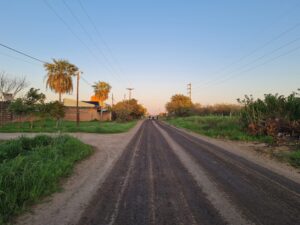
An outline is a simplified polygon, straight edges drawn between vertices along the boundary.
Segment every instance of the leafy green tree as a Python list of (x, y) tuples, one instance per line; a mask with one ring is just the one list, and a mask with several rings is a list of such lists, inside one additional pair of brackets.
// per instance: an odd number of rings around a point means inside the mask
[(64, 105), (60, 102), (59, 101), (56, 101), (48, 103), (48, 109), (51, 117), (56, 119), (56, 128), (58, 128), (60, 124), (62, 119), (65, 115), (65, 109)]
[(39, 89), (31, 88), (30, 89), (26, 94), (24, 99), (24, 103), (28, 106), (27, 115), (29, 117), (30, 123), (30, 127), (33, 128), (34, 122), (35, 119), (40, 116), (40, 111), (41, 105), (44, 105), (44, 102), (46, 98), (45, 94), (39, 92)]
[(28, 110), (28, 106), (25, 103), (23, 98), (17, 98), (10, 103), (9, 107), (9, 111), (13, 113), (13, 115), (17, 117), (19, 121), (19, 125), (21, 125), (22, 121), (22, 117), (23, 117), (27, 114)]
[(46, 63), (45, 62), (44, 67), (47, 72), (46, 79), (47, 77), (46, 83), (46, 87), (59, 94), (59, 102), (61, 102), (61, 95), (65, 93), (70, 93), (73, 91), (73, 87), (72, 76), (75, 76), (78, 71), (78, 68), (74, 65), (70, 63), (66, 60), (57, 60), (53, 59), (53, 63)]

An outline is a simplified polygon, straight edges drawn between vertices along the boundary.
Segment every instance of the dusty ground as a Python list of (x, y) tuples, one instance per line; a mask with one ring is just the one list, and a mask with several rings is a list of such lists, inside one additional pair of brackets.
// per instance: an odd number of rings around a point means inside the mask
[[(95, 151), (94, 154), (87, 159), (79, 163), (75, 168), (73, 175), (65, 180), (62, 185), (62, 192), (56, 193), (49, 197), (43, 200), (43, 202), (33, 207), (30, 212), (26, 213), (18, 218), (15, 222), (16, 224), (37, 225), (66, 225), (75, 224), (79, 219), (82, 212), (90, 201), (92, 196), (97, 190), (116, 161), (121, 154), (125, 147), (141, 125), (141, 121), (138, 125), (127, 133), (115, 134), (99, 134), (73, 133), (69, 135), (77, 137), (85, 143), (94, 146)], [(0, 139), (8, 139), (15, 138), (21, 135), (17, 133), (6, 134), (0, 133)], [(35, 134), (26, 133), (25, 136), (34, 136)]]

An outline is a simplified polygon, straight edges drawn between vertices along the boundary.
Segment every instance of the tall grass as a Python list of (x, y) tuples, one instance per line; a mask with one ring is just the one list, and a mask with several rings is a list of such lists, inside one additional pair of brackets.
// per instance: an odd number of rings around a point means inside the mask
[(187, 129), (210, 137), (227, 139), (234, 140), (247, 141), (251, 141), (268, 142), (268, 143), (272, 142), (272, 138), (267, 136), (253, 136), (244, 131), (241, 126), (238, 117), (220, 116), (192, 116), (188, 117), (184, 117), (170, 118), (166, 121), (175, 126)]
[(38, 136), (34, 138), (21, 137), (21, 138), (0, 143), (0, 224), (7, 222), (12, 216), (21, 212), (29, 205), (37, 201), (40, 197), (48, 195), (58, 190), (60, 178), (70, 174), (75, 162), (89, 155), (92, 151), (91, 147), (70, 136), (60, 136), (56, 137), (42, 136)]
[(106, 122), (92, 121), (80, 122), (80, 126), (78, 127), (75, 122), (71, 121), (62, 121), (61, 126), (57, 128), (56, 125), (56, 121), (52, 120), (45, 120), (43, 121), (35, 121), (34, 126), (32, 128), (30, 122), (26, 122), (20, 123), (19, 122), (11, 123), (6, 124), (0, 127), (0, 132), (55, 132), (59, 131), (64, 132), (77, 132), (100, 133), (118, 133), (125, 132), (135, 126), (137, 121), (123, 122)]
[(293, 93), (286, 97), (282, 95), (274, 94), (267, 94), (261, 99), (255, 99), (251, 96), (247, 96), (242, 100), (237, 100), (244, 105), (241, 111), (241, 122), (245, 128), (247, 128), (250, 133), (255, 135), (258, 134), (265, 134), (273, 136), (276, 140), (279, 136), (277, 134), (300, 137), (300, 98), (298, 93)]

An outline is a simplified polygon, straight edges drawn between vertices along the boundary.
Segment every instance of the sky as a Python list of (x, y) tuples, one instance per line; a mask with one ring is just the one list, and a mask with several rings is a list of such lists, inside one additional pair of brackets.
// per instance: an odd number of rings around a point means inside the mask
[[(1, 30), (0, 43), (11, 47), (47, 62), (53, 59), (66, 59), (78, 66), (83, 73), (80, 85), (80, 100), (88, 100), (94, 91), (90, 85), (97, 81), (105, 81), (111, 84), (115, 102), (128, 97), (127, 87), (134, 88), (132, 96), (145, 106), (151, 114), (164, 111), (166, 102), (175, 94), (187, 94), (187, 84), (192, 82), (192, 100), (203, 105), (219, 103), (236, 103), (236, 98), (241, 98), (246, 94), (251, 94), (255, 97), (261, 97), (266, 93), (278, 93), (286, 95), (300, 88), (300, 2), (296, 0), (205, 0), (98, 0), (43, 0), (11, 1), (0, 0), (0, 24)], [(0, 71), (4, 71), (11, 76), (19, 77), (26, 76), (32, 87), (38, 88), (47, 95), (48, 100), (56, 100), (58, 96), (45, 88), (45, 71), (41, 63), (25, 57), (0, 46)], [(64, 95), (65, 98), (75, 98), (75, 93), (71, 95)]]

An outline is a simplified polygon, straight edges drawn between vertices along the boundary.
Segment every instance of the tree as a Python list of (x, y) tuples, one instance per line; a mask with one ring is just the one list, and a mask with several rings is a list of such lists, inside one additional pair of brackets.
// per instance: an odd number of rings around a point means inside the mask
[(33, 128), (33, 122), (35, 119), (35, 117), (39, 117), (40, 115), (41, 104), (42, 105), (44, 105), (44, 102), (46, 98), (45, 94), (41, 93), (39, 93), (39, 89), (31, 88), (30, 89), (26, 94), (24, 100), (25, 105), (26, 103), (27, 109), (27, 116), (29, 116), (29, 117), (31, 128)]
[(61, 95), (65, 93), (72, 93), (73, 89), (72, 75), (73, 76), (75, 76), (78, 71), (78, 68), (74, 65), (70, 63), (66, 60), (57, 60), (53, 59), (53, 63), (45, 63), (44, 66), (47, 72), (46, 79), (47, 77), (46, 83), (46, 87), (59, 94), (59, 102), (61, 102)]
[(9, 76), (11, 75), (7, 75), (4, 71), (2, 72), (0, 72), (0, 99), (6, 100), (9, 99), (10, 96), (12, 101), (13, 98), (14, 100), (14, 98), (17, 94), (28, 86), (28, 84), (25, 77), (15, 78)]
[(95, 95), (94, 94), (95, 99), (96, 99), (100, 102), (101, 106), (104, 106), (104, 101), (108, 99), (108, 96), (111, 89), (111, 87), (108, 83), (101, 81), (97, 81), (99, 82), (95, 82), (93, 86)]
[(56, 128), (58, 127), (61, 120), (65, 115), (65, 110), (64, 106), (61, 102), (57, 101), (53, 102), (48, 103), (49, 107), (48, 105), (49, 112), (51, 117), (56, 119)]
[(176, 94), (171, 97), (171, 101), (166, 104), (166, 109), (170, 115), (181, 116), (187, 116), (191, 114), (193, 108), (193, 104), (190, 99), (190, 98), (181, 94)]
[(112, 111), (115, 118), (114, 119), (121, 121), (129, 121), (135, 119), (139, 119), (146, 114), (146, 110), (140, 103), (139, 105), (136, 99), (130, 99), (132, 100), (127, 100), (119, 102), (115, 105), (113, 106)]
[(18, 98), (14, 100), (10, 103), (9, 107), (9, 111), (13, 113), (15, 117), (16, 115), (19, 120), (19, 125), (20, 125), (22, 117), (27, 114), (28, 110), (28, 106), (25, 103), (23, 98)]

